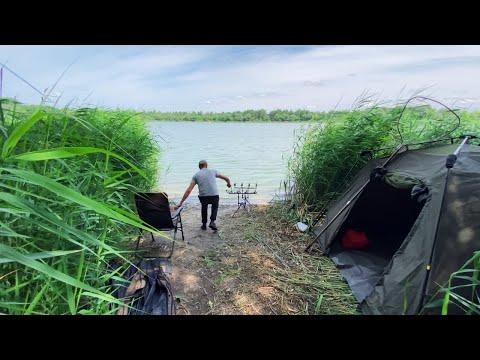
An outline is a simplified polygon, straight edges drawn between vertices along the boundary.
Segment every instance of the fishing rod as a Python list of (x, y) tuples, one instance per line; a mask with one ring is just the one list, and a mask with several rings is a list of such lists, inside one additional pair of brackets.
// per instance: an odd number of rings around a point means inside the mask
[[(363, 191), (366, 186), (369, 185), (372, 180), (378, 176), (371, 176), (370, 176), (369, 180), (349, 199), (342, 208), (324, 228), (306, 248), (307, 253), (316, 241), (317, 242), (320, 237), (331, 225), (349, 206)], [(381, 166), (374, 169), (374, 172), (376, 172), (376, 175), (380, 174), (381, 175), (385, 174), (387, 170), (385, 168), (393, 158), (395, 156), (407, 145), (401, 144), (397, 146), (395, 151)]]
[[(464, 136), (469, 136), (471, 140), (472, 139), (477, 139), (478, 137), (474, 135), (468, 134), (468, 135), (463, 135), (456, 137), (445, 138), (436, 140), (420, 142), (416, 143), (408, 144), (406, 144), (407, 150), (410, 150), (409, 147), (423, 145), (436, 143), (440, 142), (449, 141), (453, 144), (453, 141), (459, 139), (463, 139), (466, 137)], [(383, 151), (392, 149), (396, 148), (393, 146), (391, 147), (381, 148), (377, 149), (367, 150), (362, 151), (362, 153), (371, 153)]]
[(457, 128), (459, 128), (461, 122), (460, 118), (456, 112), (444, 104), (438, 101), (428, 97), (424, 96), (414, 96), (407, 100), (401, 112), (396, 125), (397, 125), (397, 130), (400, 136), (400, 139), (403, 144), (403, 140), (404, 142), (403, 136), (400, 130), (400, 121), (409, 103), (413, 100), (417, 99), (426, 101), (430, 101), (440, 105), (447, 109), (450, 112), (456, 117), (458, 121), (454, 128), (441, 137), (445, 136), (445, 135), (453, 133)]

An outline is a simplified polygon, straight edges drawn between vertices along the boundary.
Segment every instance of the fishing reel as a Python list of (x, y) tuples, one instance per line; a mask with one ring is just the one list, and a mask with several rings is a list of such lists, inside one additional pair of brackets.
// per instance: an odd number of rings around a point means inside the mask
[(247, 210), (246, 206), (247, 204), (251, 205), (252, 204), (248, 201), (249, 195), (258, 193), (257, 192), (257, 184), (254, 185), (256, 186), (252, 186), (249, 182), (247, 186), (243, 186), (243, 182), (239, 187), (235, 182), (231, 188), (225, 191), (229, 194), (237, 194), (238, 206), (237, 210), (236, 210), (232, 216), (233, 217), (234, 217), (238, 210), (243, 207), (246, 211)]
[(232, 194), (244, 194), (242, 195), (251, 194), (256, 194), (257, 192), (257, 185), (256, 183), (254, 187), (249, 184), (248, 182), (248, 185), (244, 187), (243, 182), (239, 187), (235, 182), (231, 188), (226, 190), (227, 193)]

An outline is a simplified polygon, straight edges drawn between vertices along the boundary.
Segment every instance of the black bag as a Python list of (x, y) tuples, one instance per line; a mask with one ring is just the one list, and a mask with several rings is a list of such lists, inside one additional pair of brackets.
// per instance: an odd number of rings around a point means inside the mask
[(124, 277), (128, 282), (127, 284), (116, 281), (113, 285), (115, 290), (114, 295), (117, 299), (122, 300), (133, 308), (123, 307), (118, 310), (117, 315), (176, 315), (175, 299), (171, 283), (171, 264), (169, 259), (165, 258), (155, 258), (153, 259), (143, 259), (137, 264), (138, 269), (132, 266), (127, 270)]

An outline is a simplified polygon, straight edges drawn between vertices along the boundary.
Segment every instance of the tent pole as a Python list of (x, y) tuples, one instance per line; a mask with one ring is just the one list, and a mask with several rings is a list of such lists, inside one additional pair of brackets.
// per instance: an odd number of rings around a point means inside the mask
[(457, 156), (460, 152), (463, 146), (467, 143), (471, 136), (467, 135), (462, 142), (455, 151), (455, 152), (447, 156), (445, 167), (447, 168), (447, 172), (445, 178), (445, 183), (444, 190), (442, 196), (442, 200), (440, 206), (440, 212), (438, 217), (432, 249), (426, 269), (427, 273), (425, 281), (423, 288), (422, 304), (422, 308), (427, 304), (424, 304), (426, 297), (427, 287), (429, 279), (431, 269), (431, 265), (433, 260), (436, 243), (437, 241), (438, 231), (442, 214), (443, 204), (444, 204), (450, 171), (454, 166), (457, 160)]
[(370, 180), (362, 186), (353, 196), (352, 198), (348, 200), (344, 206), (342, 208), (325, 227), (306, 248), (305, 251), (308, 251), (319, 238), (330, 226), (348, 207), (352, 202), (364, 189), (370, 182)]
[[(474, 139), (478, 138), (477, 136), (469, 134), (465, 134), (457, 137), (453, 137), (436, 140), (407, 144), (405, 145), (408, 147), (423, 145), (432, 144), (440, 142), (450, 141), (451, 144), (453, 144), (453, 141), (459, 139), (463, 139), (467, 136), (471, 137), (470, 138), (470, 139)], [(368, 151), (374, 153), (379, 151), (383, 151), (391, 149), (394, 149), (394, 147), (389, 147), (385, 148), (381, 148), (368, 150), (364, 150), (364, 153)]]
[[(317, 242), (320, 237), (330, 226), (349, 206), (356, 198), (357, 196), (361, 194), (364, 189), (371, 181), (371, 179), (369, 179), (346, 203), (342, 208), (334, 217), (325, 227), (306, 248), (307, 249), (304, 250), (308, 252), (315, 242)], [(383, 164), (380, 168), (384, 168), (401, 149), (406, 146), (405, 144), (401, 144), (399, 145), (398, 145), (395, 151)]]

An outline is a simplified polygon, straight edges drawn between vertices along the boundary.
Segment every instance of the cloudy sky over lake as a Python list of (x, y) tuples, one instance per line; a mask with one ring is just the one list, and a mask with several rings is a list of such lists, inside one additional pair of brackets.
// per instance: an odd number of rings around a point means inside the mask
[[(64, 105), (70, 102), (75, 106), (91, 105), (125, 109), (169, 111), (233, 111), (251, 109), (306, 109), (320, 111), (351, 108), (357, 98), (364, 92), (377, 96), (384, 101), (394, 101), (406, 98), (418, 90), (428, 88), (424, 93), (453, 107), (480, 109), (480, 94), (478, 82), (480, 78), (480, 46), (252, 46), (172, 46), (168, 45), (144, 46), (99, 46), (60, 45), (10, 46), (0, 45), (0, 61), (42, 93), (50, 89), (67, 67), (71, 66), (50, 94), (61, 97), (58, 104)], [(3, 97), (16, 97), (19, 101), (36, 104), (42, 99), (38, 92), (4, 68), (1, 90)]]

